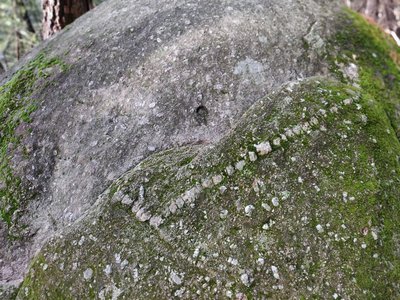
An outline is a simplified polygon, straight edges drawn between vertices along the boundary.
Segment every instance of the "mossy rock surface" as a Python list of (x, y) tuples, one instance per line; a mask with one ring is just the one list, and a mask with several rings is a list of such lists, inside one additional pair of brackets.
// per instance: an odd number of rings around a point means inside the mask
[[(53, 123), (63, 108), (72, 110), (49, 137), (38, 157), (46, 157), (46, 151), (56, 151), (54, 161), (46, 161), (43, 171), (50, 176), (40, 181), (28, 209), (17, 221), (27, 226), (26, 232), (38, 231), (17, 241), (27, 249), (40, 249), (32, 259), (21, 284), (11, 297), (18, 299), (292, 299), (376, 299), (400, 297), (400, 141), (400, 51), (390, 37), (357, 15), (330, 1), (273, 2), (269, 5), (248, 1), (232, 6), (183, 1), (155, 13), (163, 20), (154, 24), (140, 14), (150, 17), (152, 8), (141, 3), (128, 6), (127, 10), (137, 8), (137, 18), (146, 26), (131, 29), (122, 24), (124, 35), (132, 31), (150, 53), (135, 72), (129, 64), (109, 73), (93, 65), (86, 54), (80, 59), (73, 55), (81, 47), (98, 51), (98, 45), (80, 39), (62, 59), (70, 67), (60, 70), (58, 81), (44, 87), (39, 94), (46, 99), (61, 99), (52, 104), (44, 99), (32, 116), (33, 136), (43, 137), (48, 128), (40, 123), (46, 115)], [(282, 73), (278, 61), (267, 62), (266, 54), (278, 60), (280, 46), (268, 45), (280, 32), (277, 27), (271, 36), (264, 36), (261, 31), (272, 28), (270, 23), (245, 25), (241, 36), (235, 34), (245, 16), (261, 22), (261, 13), (280, 15), (279, 5), (301, 13), (307, 27), (295, 33), (297, 18), (282, 25), (288, 52), (282, 52)], [(222, 18), (217, 36), (209, 32), (212, 42), (221, 41), (221, 47), (204, 49), (208, 42), (189, 38), (200, 32), (189, 29), (215, 23), (209, 19), (211, 11)], [(126, 12), (115, 2), (109, 1), (62, 34), (66, 38), (112, 5), (122, 15)], [(109, 51), (100, 61), (106, 65), (127, 51), (136, 47), (114, 34), (121, 47)], [(173, 60), (179, 56), (170, 49), (177, 43), (198, 73), (186, 73), (185, 63)], [(48, 46), (50, 57), (57, 57), (64, 42), (56, 37)], [(78, 75), (88, 81), (90, 71), (105, 76), (85, 86), (72, 78)], [(175, 32), (175, 25), (190, 33), (173, 39), (162, 33)], [(233, 42), (238, 48), (238, 59), (226, 56)], [(161, 70), (170, 70), (171, 77), (161, 78), (156, 62)], [(43, 160), (28, 160), (27, 166), (40, 166)], [(156, 33), (154, 41), (164, 46), (157, 47), (146, 33)], [(178, 15), (183, 23), (172, 25)], [(15, 163), (12, 170), (25, 170)], [(164, 93), (154, 88), (158, 85), (164, 87)], [(247, 45), (256, 36), (257, 44)], [(260, 30), (253, 37), (250, 29)], [(154, 91), (144, 97), (146, 89)], [(40, 222), (30, 221), (38, 215)], [(157, 27), (164, 23), (164, 32)], [(299, 75), (292, 79), (291, 71)], [(204, 65), (200, 57), (209, 61)], [(128, 107), (135, 104), (135, 112)], [(310, 14), (300, 8), (307, 7)]]
[[(47, 295), (50, 299), (61, 295), (73, 299), (86, 295), (111, 298), (113, 294), (126, 299), (219, 297), (242, 294), (255, 299), (266, 297), (288, 298), (293, 295), (326, 298), (336, 294), (344, 298), (395, 296), (398, 290), (399, 272), (396, 229), (399, 225), (399, 157), (400, 145), (388, 118), (378, 102), (363, 94), (363, 90), (324, 78), (314, 78), (298, 84), (291, 85), (256, 103), (237, 125), (239, 129), (209, 149), (196, 148), (180, 148), (150, 157), (116, 181), (99, 199), (92, 211), (72, 229), (49, 242), (32, 266), (19, 295), (28, 299)], [(256, 146), (268, 141), (273, 149), (266, 155), (257, 154)]]

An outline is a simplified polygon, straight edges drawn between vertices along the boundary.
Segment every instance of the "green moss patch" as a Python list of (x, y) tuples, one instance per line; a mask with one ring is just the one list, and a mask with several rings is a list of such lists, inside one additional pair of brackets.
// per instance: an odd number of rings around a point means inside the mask
[(333, 57), (337, 62), (345, 64), (354, 63), (359, 67), (359, 83), (362, 88), (364, 94), (368, 94), (375, 100), (380, 102), (392, 125), (396, 133), (397, 137), (400, 137), (400, 76), (400, 49), (391, 36), (387, 34), (380, 28), (370, 23), (360, 15), (350, 10), (346, 10), (342, 17), (340, 27), (331, 44), (332, 48), (336, 48), (336, 53)]
[(37, 108), (40, 99), (34, 99), (32, 96), (36, 89), (40, 88), (39, 79), (49, 77), (48, 69), (57, 65), (64, 71), (67, 67), (62, 61), (57, 58), (47, 58), (43, 53), (40, 54), (22, 69), (16, 72), (11, 79), (0, 88), (0, 216), (10, 227), (12, 223), (12, 217), (14, 213), (19, 207), (23, 199), (27, 197), (26, 193), (21, 187), (21, 179), (14, 175), (13, 171), (10, 165), (10, 158), (18, 145), (21, 137), (15, 134), (17, 127), (23, 124), (27, 124), (31, 122), (31, 115)]

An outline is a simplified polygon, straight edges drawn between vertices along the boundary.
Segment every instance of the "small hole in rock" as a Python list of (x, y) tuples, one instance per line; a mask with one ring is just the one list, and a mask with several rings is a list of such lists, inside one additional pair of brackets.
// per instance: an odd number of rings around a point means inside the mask
[(206, 126), (207, 122), (208, 110), (204, 105), (201, 105), (196, 108), (196, 113), (195, 117), (199, 124), (201, 125), (205, 124)]

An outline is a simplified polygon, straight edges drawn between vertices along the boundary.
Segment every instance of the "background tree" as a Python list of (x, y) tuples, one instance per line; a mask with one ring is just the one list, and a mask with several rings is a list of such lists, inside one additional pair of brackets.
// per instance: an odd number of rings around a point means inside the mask
[(93, 7), (93, 0), (42, 0), (43, 16), (43, 39), (46, 39), (63, 28), (88, 11)]
[(384, 28), (396, 32), (400, 27), (400, 0), (346, 0), (347, 4), (352, 8), (357, 11), (369, 17), (374, 20), (380, 25)]
[[(42, 40), (47, 38), (64, 27), (96, 5), (105, 0), (0, 0), (0, 74), (9, 68), (22, 56), (34, 46)], [(344, 0), (349, 6), (373, 19), (383, 27), (395, 31), (400, 37), (400, 0)]]
[[(93, 5), (97, 5), (104, 0), (0, 0), (0, 74), (9, 68), (21, 57), (44, 38), (47, 38), (67, 25), (91, 8)], [(42, 25), (43, 18), (45, 20)]]
[(0, 73), (6, 70), (35, 45), (40, 39), (41, 10), (38, 4), (37, 0), (1, 0), (0, 7)]

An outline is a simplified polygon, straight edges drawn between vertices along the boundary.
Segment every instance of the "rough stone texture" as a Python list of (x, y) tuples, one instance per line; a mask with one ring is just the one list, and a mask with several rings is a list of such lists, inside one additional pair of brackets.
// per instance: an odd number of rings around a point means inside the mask
[[(335, 1), (250, 1), (108, 1), (93, 10), (31, 54), (28, 61), (44, 50), (47, 57), (58, 57), (67, 66), (45, 68), (45, 76), (30, 88), (29, 99), (36, 101), (37, 107), (30, 115), (31, 122), (21, 123), (15, 130), (21, 141), (8, 151), (14, 176), (21, 179), (22, 196), (10, 222), (16, 241), (8, 241), (6, 228), (2, 223), (0, 264), (1, 284), (6, 287), (25, 279), (17, 292), (19, 299), (97, 298), (101, 299), (220, 298), (288, 298), (296, 296), (346, 298), (396, 296), (399, 289), (398, 216), (399, 182), (399, 87), (393, 83), (400, 79), (398, 49), (377, 29), (341, 9)], [(33, 262), (26, 276), (27, 265), (34, 255)]]

